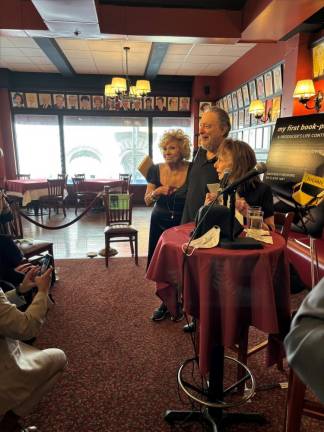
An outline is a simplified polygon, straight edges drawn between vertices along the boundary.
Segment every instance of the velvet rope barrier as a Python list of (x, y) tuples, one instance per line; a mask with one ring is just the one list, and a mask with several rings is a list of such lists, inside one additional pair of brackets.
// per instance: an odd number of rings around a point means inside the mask
[(103, 196), (102, 192), (100, 192), (81, 214), (71, 221), (65, 224), (57, 226), (50, 226), (44, 225), (35, 220), (31, 218), (22, 211), (17, 207), (14, 208), (16, 209), (23, 218), (39, 227), (50, 230), (55, 230), (65, 228), (71, 225), (81, 219), (92, 207), (97, 200)]

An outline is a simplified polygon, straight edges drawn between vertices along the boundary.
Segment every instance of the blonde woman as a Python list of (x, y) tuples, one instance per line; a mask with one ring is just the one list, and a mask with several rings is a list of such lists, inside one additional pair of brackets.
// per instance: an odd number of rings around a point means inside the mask
[[(180, 224), (186, 196), (188, 175), (191, 165), (188, 161), (190, 157), (190, 142), (189, 138), (181, 129), (165, 132), (161, 139), (159, 146), (166, 162), (151, 166), (147, 178), (148, 183), (144, 199), (147, 206), (154, 205), (151, 216), (147, 265), (149, 265), (157, 243), (162, 233), (167, 229)], [(162, 303), (160, 307), (153, 312), (152, 320), (157, 321), (163, 319), (168, 315), (167, 307)]]

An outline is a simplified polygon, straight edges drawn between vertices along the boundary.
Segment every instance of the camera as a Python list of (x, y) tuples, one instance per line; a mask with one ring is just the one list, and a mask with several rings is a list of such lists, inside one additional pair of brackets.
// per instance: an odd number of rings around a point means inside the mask
[(53, 259), (52, 255), (48, 254), (46, 254), (41, 263), (41, 267), (38, 273), (38, 275), (40, 275), (44, 274), (49, 267), (50, 267), (53, 260)]

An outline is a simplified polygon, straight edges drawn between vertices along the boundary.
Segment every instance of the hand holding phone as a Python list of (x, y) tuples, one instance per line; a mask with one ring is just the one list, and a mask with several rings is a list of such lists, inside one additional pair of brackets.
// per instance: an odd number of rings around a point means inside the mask
[(52, 256), (49, 254), (47, 254), (44, 259), (41, 265), (41, 267), (38, 273), (38, 275), (41, 275), (45, 273), (50, 266), (52, 261)]

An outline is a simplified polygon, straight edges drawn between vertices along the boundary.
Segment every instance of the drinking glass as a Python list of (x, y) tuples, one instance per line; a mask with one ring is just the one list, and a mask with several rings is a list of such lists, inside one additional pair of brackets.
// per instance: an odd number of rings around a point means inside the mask
[(249, 208), (248, 210), (247, 223), (247, 228), (252, 231), (258, 231), (262, 229), (264, 212), (261, 210), (254, 208)]

